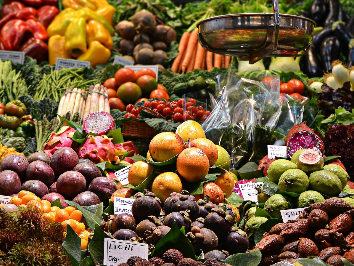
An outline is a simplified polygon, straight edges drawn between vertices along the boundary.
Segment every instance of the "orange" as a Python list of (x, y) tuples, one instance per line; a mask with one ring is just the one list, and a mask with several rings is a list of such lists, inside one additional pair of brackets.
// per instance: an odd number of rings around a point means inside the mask
[(50, 202), (46, 200), (42, 200), (41, 202), (42, 204), (42, 211), (46, 213), (47, 213), (51, 211), (51, 204)]
[(150, 99), (154, 99), (155, 98), (160, 99), (164, 99), (169, 100), (170, 98), (167, 92), (163, 90), (159, 89), (155, 89), (157, 90), (153, 90), (150, 94)]
[(117, 96), (117, 91), (113, 89), (109, 88), (107, 91), (109, 100), (111, 98), (116, 98)]
[(57, 206), (52, 206), (51, 208), (51, 212), (55, 212), (61, 209)]
[(161, 132), (153, 137), (149, 145), (149, 151), (151, 156), (154, 160), (155, 161), (162, 162), (170, 159), (179, 154), (183, 151), (185, 147), (183, 139), (178, 135), (172, 132)]
[(147, 68), (143, 68), (139, 70), (136, 73), (136, 75), (137, 79), (142, 76), (146, 75), (150, 75), (151, 76), (155, 79), (156, 79), (156, 73), (151, 69)]
[(151, 189), (154, 194), (163, 202), (169, 197), (172, 192), (175, 192), (180, 193), (182, 190), (182, 183), (180, 178), (176, 173), (172, 172), (164, 172), (156, 177), (153, 182), (152, 187)]
[(88, 244), (88, 240), (84, 239), (81, 239), (81, 250), (83, 250), (87, 249)]
[(123, 110), (124, 112), (126, 107), (124, 103), (121, 99), (120, 99), (116, 97), (114, 98), (109, 98), (109, 101), (110, 109), (118, 109), (123, 112)]
[(63, 209), (60, 209), (56, 211), (55, 220), (55, 222), (60, 222), (60, 223), (64, 221), (69, 219), (69, 215), (67, 211)]
[(81, 222), (82, 216), (82, 212), (79, 210), (75, 210), (70, 214), (69, 218), (75, 220), (79, 222)]
[(21, 198), (26, 195), (34, 195), (35, 197), (35, 194), (31, 192), (25, 190), (21, 190), (18, 194), (18, 197)]
[(164, 86), (162, 84), (158, 84), (157, 90), (158, 89), (164, 90), (167, 94), (168, 93), (168, 89)]
[(121, 68), (115, 73), (115, 77), (114, 77), (116, 82), (116, 86), (118, 87), (127, 82), (135, 82), (137, 79), (136, 75), (134, 71), (135, 70), (133, 70), (129, 68)]
[(10, 203), (10, 204), (21, 205), (22, 203), (22, 199), (17, 196), (15, 196), (11, 198)]
[(142, 95), (142, 91), (140, 87), (136, 84), (131, 82), (126, 82), (119, 87), (117, 91), (118, 98), (119, 98), (126, 104), (131, 104), (135, 103), (138, 99), (140, 99)]
[(63, 209), (67, 211), (69, 215), (71, 215), (73, 211), (77, 210), (77, 208), (73, 206), (69, 206)]
[(155, 78), (149, 75), (144, 75), (140, 77), (139, 77), (136, 82), (139, 87), (141, 88), (143, 95), (149, 96), (152, 91), (157, 89), (158, 88), (158, 84)]
[(53, 212), (49, 212), (47, 213), (43, 213), (41, 217), (46, 220), (48, 221), (46, 222), (55, 222), (55, 213)]
[(193, 147), (201, 149), (207, 156), (209, 160), (210, 166), (214, 165), (217, 162), (218, 158), (218, 150), (216, 145), (210, 140), (206, 138), (196, 138), (189, 143), (189, 147)]
[(138, 161), (134, 163), (133, 163), (130, 168), (128, 174), (129, 185), (130, 184), (136, 186), (140, 185), (153, 171), (154, 167), (150, 164), (149, 164), (144, 161)]
[(225, 197), (228, 198), (231, 194), (234, 188), (235, 182), (234, 178), (233, 177), (229, 172), (226, 172), (218, 176), (215, 182), (215, 184), (219, 186), (225, 194)]

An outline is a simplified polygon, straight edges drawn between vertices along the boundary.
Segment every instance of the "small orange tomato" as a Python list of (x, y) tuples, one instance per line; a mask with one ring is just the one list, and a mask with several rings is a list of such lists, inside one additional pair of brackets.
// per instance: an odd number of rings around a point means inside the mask
[(156, 80), (156, 73), (151, 69), (147, 68), (143, 68), (139, 70), (136, 73), (136, 77), (137, 79), (142, 76), (147, 75), (154, 77)]
[(142, 98), (138, 99), (135, 103), (135, 104), (142, 101), (144, 102), (149, 100), (146, 98)]
[(117, 98), (118, 97), (117, 94), (116, 90), (109, 88), (107, 91), (109, 100), (111, 98)]
[(293, 93), (289, 95), (291, 96), (290, 97), (294, 98), (295, 99), (301, 99), (303, 96), (301, 94), (297, 93)]
[(1, 108), (0, 106), (0, 114), (5, 114), (5, 108)]
[(164, 99), (169, 100), (170, 97), (169, 97), (168, 93), (163, 90), (159, 89), (155, 89), (157, 90), (153, 90), (150, 95), (150, 99), (156, 98), (159, 99)]
[(108, 89), (112, 89), (117, 90), (118, 88), (118, 86), (116, 82), (115, 78), (110, 78), (106, 80), (103, 85), (105, 87)]
[(167, 92), (168, 94), (168, 91), (166, 87), (161, 84), (158, 84), (158, 85), (157, 89), (161, 89)]
[(125, 105), (121, 99), (117, 98), (111, 98), (109, 99), (110, 109), (119, 109), (121, 111), (125, 111)]
[(294, 93), (294, 91), (293, 87), (291, 87), (288, 83), (284, 83), (280, 85), (280, 92), (282, 93), (289, 94), (289, 95), (293, 93)]

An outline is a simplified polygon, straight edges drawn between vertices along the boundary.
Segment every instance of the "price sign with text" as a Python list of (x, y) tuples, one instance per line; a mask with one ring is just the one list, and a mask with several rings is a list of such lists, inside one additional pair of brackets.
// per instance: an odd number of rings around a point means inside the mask
[(10, 196), (8, 196), (0, 195), (0, 205), (5, 204), (9, 204), (12, 197)]
[(269, 159), (273, 159), (277, 157), (283, 158), (287, 158), (287, 146), (281, 146), (271, 145), (267, 145), (268, 151), (268, 157)]
[(263, 186), (263, 182), (258, 182), (256, 183), (251, 183), (239, 184), (240, 189), (244, 200), (246, 201), (250, 201), (258, 203), (258, 193), (257, 189), (259, 189)]
[(123, 213), (131, 214), (132, 216), (132, 206), (135, 200), (136, 199), (118, 197), (114, 197), (114, 214), (117, 215)]
[(115, 175), (121, 184), (124, 186), (129, 184), (128, 175), (129, 170), (131, 166), (132, 165), (128, 166), (122, 169), (115, 172)]
[(3, 61), (9, 60), (13, 62), (13, 63), (17, 63), (24, 64), (25, 52), (10, 51), (6, 51), (2, 50), (0, 52), (0, 60)]
[(281, 210), (281, 215), (284, 223), (289, 221), (296, 220), (298, 216), (302, 213), (305, 208), (297, 208), (295, 209)]
[(113, 65), (118, 64), (124, 65), (125, 66), (134, 65), (134, 62), (132, 61), (119, 56), (115, 56), (113, 63)]
[(55, 68), (55, 70), (59, 71), (63, 69), (63, 68), (67, 69), (72, 68), (77, 68), (90, 67), (90, 62), (85, 61), (81, 61), (72, 59), (69, 59), (57, 58)]

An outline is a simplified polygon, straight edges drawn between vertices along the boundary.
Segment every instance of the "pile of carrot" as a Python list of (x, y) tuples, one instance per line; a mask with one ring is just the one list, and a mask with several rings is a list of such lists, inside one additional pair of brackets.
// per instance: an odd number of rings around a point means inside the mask
[(208, 51), (202, 47), (198, 41), (198, 29), (195, 29), (192, 33), (186, 32), (182, 35), (179, 45), (179, 54), (175, 59), (172, 65), (171, 70), (176, 73), (187, 73), (196, 69), (206, 70), (211, 71), (214, 67), (221, 68), (228, 68), (231, 60), (231, 56), (226, 56)]

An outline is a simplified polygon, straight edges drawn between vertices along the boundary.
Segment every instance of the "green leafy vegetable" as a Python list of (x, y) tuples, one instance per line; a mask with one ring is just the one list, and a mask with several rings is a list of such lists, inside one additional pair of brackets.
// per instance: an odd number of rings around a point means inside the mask
[(241, 206), (244, 201), (242, 197), (233, 192), (232, 192), (229, 198), (227, 198), (227, 200), (228, 202), (236, 207), (237, 207)]
[(45, 117), (49, 120), (51, 120), (57, 116), (58, 104), (57, 102), (50, 100), (52, 99), (45, 98), (42, 100), (38, 101), (34, 101), (32, 97), (28, 95), (23, 95), (25, 96), (20, 96), (18, 99), (23, 102), (26, 106), (27, 110), (27, 114), (31, 114), (33, 119), (41, 120)]
[(263, 173), (262, 170), (257, 170), (258, 166), (258, 164), (254, 162), (249, 162), (244, 165), (237, 171), (241, 178), (242, 179), (250, 179), (254, 178), (261, 177)]
[(112, 240), (112, 236), (111, 236), (105, 232), (100, 228), (99, 224), (96, 224), (94, 228), (94, 233), (92, 238), (89, 243), (88, 248), (88, 250), (91, 256), (94, 261), (95, 265), (101, 265), (103, 264), (104, 254), (104, 239), (107, 238), (111, 238)]
[(257, 249), (258, 250), (254, 250), (247, 253), (240, 253), (232, 255), (225, 259), (224, 263), (226, 263), (235, 266), (243, 265), (252, 266), (257, 266), (261, 261), (262, 255), (261, 251)]

